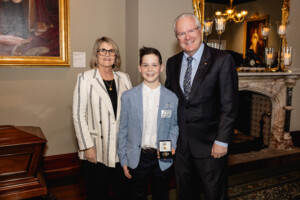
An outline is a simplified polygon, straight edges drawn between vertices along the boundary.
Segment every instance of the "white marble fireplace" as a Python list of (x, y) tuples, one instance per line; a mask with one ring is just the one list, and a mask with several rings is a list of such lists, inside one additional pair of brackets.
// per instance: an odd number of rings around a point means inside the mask
[(239, 91), (246, 91), (253, 92), (269, 97), (272, 105), (271, 120), (270, 129), (269, 148), (286, 149), (291, 149), (293, 146), (292, 140), (289, 132), (290, 122), (290, 117), (292, 109), (291, 101), (292, 97), (292, 90), (296, 83), (296, 82), (300, 77), (300, 73), (288, 72), (239, 72)]

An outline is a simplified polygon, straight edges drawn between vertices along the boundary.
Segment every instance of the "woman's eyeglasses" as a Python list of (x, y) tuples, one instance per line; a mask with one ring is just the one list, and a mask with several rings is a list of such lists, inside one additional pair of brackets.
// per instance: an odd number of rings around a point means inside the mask
[(105, 49), (101, 48), (103, 49), (98, 49), (97, 51), (100, 55), (104, 56), (108, 54), (107, 53), (111, 56), (114, 56), (116, 53), (117, 52), (113, 49), (108, 49), (110, 50)]

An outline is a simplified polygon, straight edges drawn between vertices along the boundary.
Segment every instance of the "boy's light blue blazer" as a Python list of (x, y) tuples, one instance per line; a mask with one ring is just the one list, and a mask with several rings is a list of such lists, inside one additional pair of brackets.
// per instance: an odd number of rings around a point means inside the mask
[[(118, 136), (118, 153), (121, 165), (122, 166), (126, 165), (134, 170), (138, 165), (139, 161), (141, 152), (141, 145), (143, 129), (143, 101), (142, 94), (143, 82), (141, 84), (123, 93), (121, 99), (121, 103), (120, 126)], [(169, 90), (162, 86), (161, 85), (160, 94), (159, 107), (158, 111), (157, 120), (157, 146), (160, 140), (172, 140), (172, 148), (176, 149), (176, 144), (179, 132), (178, 133), (177, 114), (178, 100), (175, 94)], [(164, 160), (160, 159), (159, 161), (159, 165), (162, 171), (168, 168), (172, 165), (172, 159), (168, 159)], [(163, 110), (171, 110), (171, 116), (167, 118), (162, 118), (162, 114)]]

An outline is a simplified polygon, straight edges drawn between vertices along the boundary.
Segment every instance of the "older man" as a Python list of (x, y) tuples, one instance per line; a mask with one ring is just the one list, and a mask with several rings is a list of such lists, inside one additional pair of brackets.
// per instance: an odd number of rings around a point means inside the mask
[(233, 58), (227, 52), (208, 47), (208, 46), (202, 42), (202, 34), (201, 25), (197, 17), (192, 14), (186, 13), (178, 16), (174, 22), (174, 30), (179, 44), (183, 51), (167, 60), (167, 74), (166, 87), (173, 91), (179, 99), (178, 115), (179, 131), (179, 137), (177, 145), (175, 164), (175, 171), (177, 182), (178, 192), (180, 200), (200, 200), (200, 182), (202, 182), (205, 190), (206, 198), (210, 200), (215, 199), (227, 199), (228, 180), (227, 165), (228, 155), (227, 157), (228, 147), (233, 134), (234, 124), (237, 115), (238, 103), (238, 80)]

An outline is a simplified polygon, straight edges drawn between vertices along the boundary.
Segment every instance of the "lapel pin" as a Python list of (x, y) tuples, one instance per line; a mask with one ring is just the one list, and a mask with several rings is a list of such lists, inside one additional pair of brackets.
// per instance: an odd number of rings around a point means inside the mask
[(168, 102), (165, 107), (166, 108), (171, 108), (171, 106)]

